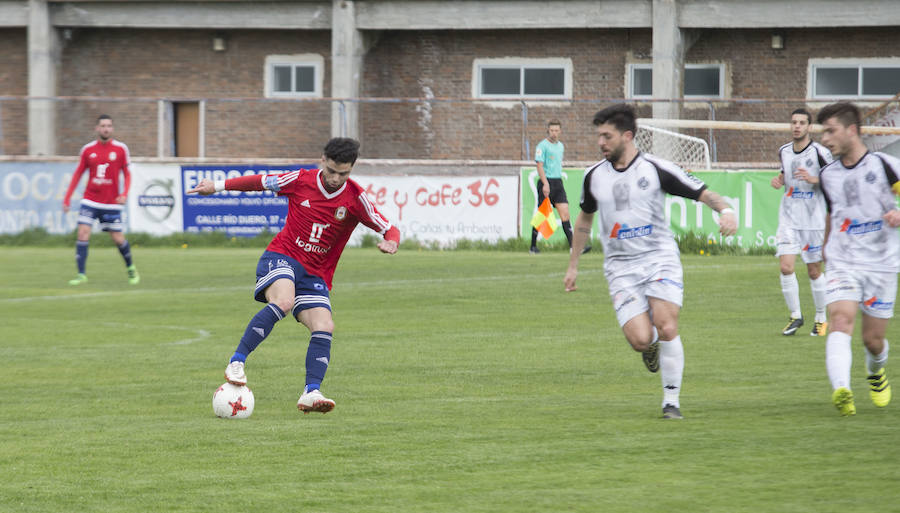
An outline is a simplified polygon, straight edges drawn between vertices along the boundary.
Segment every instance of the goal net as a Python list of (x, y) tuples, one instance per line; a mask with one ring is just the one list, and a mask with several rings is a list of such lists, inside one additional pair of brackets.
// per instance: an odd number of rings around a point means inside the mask
[(694, 170), (711, 168), (711, 163), (709, 147), (705, 140), (645, 124), (639, 124), (634, 140), (635, 144), (639, 150), (673, 162), (687, 169)]

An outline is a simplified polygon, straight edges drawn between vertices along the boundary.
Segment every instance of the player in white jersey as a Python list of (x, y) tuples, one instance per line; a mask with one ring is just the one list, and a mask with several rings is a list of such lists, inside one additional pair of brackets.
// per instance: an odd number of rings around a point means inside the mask
[(828, 211), (825, 241), (825, 256), (827, 263), (827, 280), (826, 298), (830, 328), (826, 343), (826, 368), (833, 388), (832, 401), (842, 416), (854, 415), (856, 411), (850, 381), (852, 357), (851, 341), (857, 309), (862, 309), (862, 333), (871, 398), (876, 407), (887, 407), (891, 398), (891, 389), (885, 373), (889, 347), (885, 335), (896, 297), (897, 273), (900, 268), (900, 236), (895, 228), (900, 227), (900, 215), (894, 195), (900, 193), (900, 161), (883, 153), (869, 153), (859, 136), (860, 114), (856, 106), (846, 102), (828, 105), (819, 112), (817, 119), (824, 127), (823, 142), (837, 159), (822, 170), (820, 177)]
[(807, 267), (815, 308), (814, 326), (810, 336), (825, 336), (827, 328), (825, 305), (825, 278), (821, 271), (822, 252), (825, 226), (825, 204), (819, 184), (819, 170), (832, 160), (831, 153), (822, 145), (811, 140), (809, 130), (812, 119), (807, 109), (799, 108), (791, 113), (792, 142), (784, 145), (779, 150), (779, 159), (781, 163), (781, 173), (771, 180), (771, 186), (777, 189), (785, 188), (779, 210), (779, 224), (776, 236), (777, 249), (775, 256), (779, 258), (781, 287), (790, 315), (789, 321), (782, 331), (783, 335), (794, 335), (804, 322), (800, 307), (799, 286), (794, 270), (795, 258), (799, 254)]
[(575, 222), (572, 249), (564, 282), (567, 292), (576, 290), (577, 267), (581, 251), (589, 237), (594, 218), (598, 213), (605, 255), (604, 269), (617, 319), (631, 348), (641, 353), (645, 364), (652, 373), (660, 370), (663, 389), (663, 418), (682, 418), (679, 399), (684, 365), (683, 347), (678, 331), (678, 318), (683, 296), (683, 276), (678, 247), (666, 221), (664, 206), (666, 192), (704, 202), (718, 213), (721, 232), (726, 235), (735, 234), (737, 222), (734, 212), (720, 195), (706, 188), (704, 183), (673, 164), (638, 151), (633, 141), (636, 130), (635, 113), (629, 105), (618, 104), (599, 111), (594, 118), (601, 151), (606, 159), (586, 169), (581, 200), (581, 211)]

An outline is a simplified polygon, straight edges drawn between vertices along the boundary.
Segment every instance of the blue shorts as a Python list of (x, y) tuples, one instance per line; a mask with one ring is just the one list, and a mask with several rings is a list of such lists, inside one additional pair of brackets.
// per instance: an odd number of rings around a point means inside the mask
[(321, 278), (309, 274), (299, 262), (285, 255), (269, 251), (265, 251), (260, 258), (256, 271), (257, 281), (254, 292), (254, 296), (256, 300), (264, 303), (268, 302), (265, 296), (265, 290), (278, 279), (291, 279), (295, 284), (295, 298), (292, 313), (295, 318), (302, 310), (319, 307), (327, 308), (331, 312), (331, 307), (328, 288)]
[(103, 209), (85, 205), (81, 205), (78, 217), (78, 224), (83, 224), (93, 226), (95, 220), (99, 220), (101, 229), (110, 232), (123, 232), (122, 211), (118, 209)]

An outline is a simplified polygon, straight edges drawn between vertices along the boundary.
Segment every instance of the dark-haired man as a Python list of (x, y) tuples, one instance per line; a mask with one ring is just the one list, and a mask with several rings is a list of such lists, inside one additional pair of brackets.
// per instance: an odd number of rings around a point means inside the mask
[(102, 230), (108, 232), (116, 245), (125, 263), (130, 285), (139, 284), (140, 278), (132, 259), (131, 248), (123, 233), (122, 212), (130, 186), (130, 155), (127, 145), (112, 138), (113, 132), (113, 121), (109, 115), (103, 114), (98, 117), (95, 129), (97, 139), (82, 147), (79, 162), (63, 200), (63, 210), (68, 213), (72, 194), (78, 185), (85, 170), (88, 170), (88, 178), (79, 210), (76, 246), (76, 264), (78, 273), (75, 278), (69, 281), (69, 285), (78, 286), (87, 282), (86, 265), (90, 240), (94, 222), (98, 221)]
[(837, 159), (821, 170), (820, 177), (828, 214), (825, 237), (825, 255), (827, 263), (826, 302), (830, 324), (826, 345), (826, 369), (833, 388), (832, 401), (842, 416), (854, 415), (856, 411), (850, 380), (852, 357), (851, 341), (857, 310), (862, 310), (862, 335), (871, 400), (878, 407), (886, 407), (891, 399), (891, 390), (885, 372), (889, 346), (885, 336), (889, 320), (893, 315), (897, 284), (897, 274), (900, 269), (900, 236), (895, 228), (900, 227), (900, 211), (897, 207), (895, 194), (900, 194), (900, 160), (880, 152), (870, 153), (860, 138), (861, 117), (858, 108), (850, 103), (842, 102), (825, 106), (816, 117), (824, 129), (822, 142)]
[(577, 267), (582, 248), (589, 237), (595, 214), (599, 213), (604, 251), (604, 270), (617, 319), (630, 346), (641, 354), (645, 364), (652, 373), (661, 370), (663, 394), (663, 419), (682, 419), (679, 400), (684, 364), (684, 352), (678, 329), (678, 319), (683, 297), (683, 275), (678, 246), (667, 224), (664, 209), (666, 193), (703, 202), (719, 214), (720, 231), (727, 236), (735, 233), (737, 222), (735, 213), (718, 193), (708, 189), (704, 183), (672, 163), (638, 151), (633, 140), (637, 128), (633, 109), (629, 105), (618, 104), (599, 111), (594, 117), (599, 147), (605, 159), (586, 169), (581, 200), (581, 211), (575, 221), (572, 251), (564, 282), (567, 292), (576, 290)]
[(385, 237), (377, 246), (382, 253), (393, 254), (397, 251), (400, 238), (399, 230), (384, 218), (370, 201), (364, 189), (348, 177), (358, 157), (359, 142), (348, 138), (333, 138), (325, 145), (319, 170), (301, 170), (278, 175), (253, 175), (217, 181), (206, 179), (188, 192), (207, 195), (226, 190), (258, 191), (269, 190), (289, 198), (288, 216), (284, 227), (273, 239), (259, 260), (254, 298), (266, 304), (250, 321), (225, 371), (225, 379), (234, 385), (245, 385), (247, 381), (244, 369), (246, 358), (271, 332), (275, 324), (289, 313), (310, 330), (310, 340), (306, 357), (306, 386), (297, 403), (298, 409), (305, 413), (312, 411), (326, 413), (334, 408), (336, 402), (323, 396), (320, 387), (328, 366), (334, 326), (329, 295), (335, 268), (345, 245), (357, 224), (362, 223)]
[(815, 309), (814, 325), (810, 336), (825, 336), (827, 328), (825, 305), (825, 279), (821, 267), (825, 225), (825, 203), (819, 185), (819, 171), (832, 160), (831, 154), (824, 146), (811, 140), (809, 133), (812, 117), (806, 109), (798, 108), (791, 113), (792, 142), (784, 145), (779, 149), (781, 172), (770, 181), (773, 188), (786, 188), (779, 209), (779, 223), (776, 235), (776, 255), (779, 259), (781, 288), (791, 317), (781, 334), (788, 336), (793, 335), (804, 323), (800, 305), (799, 286), (794, 270), (795, 258), (799, 254), (806, 265), (811, 286)]

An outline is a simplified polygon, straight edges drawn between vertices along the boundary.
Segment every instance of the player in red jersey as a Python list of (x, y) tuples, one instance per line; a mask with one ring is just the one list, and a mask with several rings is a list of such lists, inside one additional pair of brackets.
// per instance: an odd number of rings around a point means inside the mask
[(399, 230), (382, 216), (368, 198), (364, 189), (348, 177), (358, 156), (359, 142), (346, 138), (333, 138), (326, 144), (319, 170), (301, 170), (279, 175), (253, 175), (218, 181), (205, 179), (188, 192), (208, 195), (225, 190), (259, 191), (268, 190), (289, 197), (288, 215), (285, 225), (269, 244), (258, 263), (255, 299), (268, 304), (251, 319), (225, 372), (226, 379), (236, 385), (246, 385), (244, 366), (247, 356), (269, 335), (275, 324), (289, 312), (310, 330), (310, 339), (306, 359), (306, 387), (297, 404), (299, 410), (305, 413), (312, 411), (326, 413), (334, 408), (335, 402), (321, 395), (320, 386), (327, 369), (334, 326), (329, 295), (334, 271), (344, 247), (357, 224), (362, 223), (385, 237), (377, 246), (383, 253), (392, 254), (397, 252), (400, 237)]
[[(126, 264), (129, 283), (135, 286), (140, 280), (137, 270), (132, 261), (130, 246), (123, 233), (121, 214), (130, 186), (130, 154), (125, 144), (112, 138), (113, 124), (111, 117), (104, 114), (98, 117), (96, 126), (97, 140), (87, 144), (81, 150), (79, 163), (74, 173), (63, 201), (63, 211), (69, 212), (71, 196), (78, 185), (85, 169), (89, 169), (89, 176), (80, 205), (77, 234), (76, 251), (76, 259), (78, 274), (75, 279), (69, 281), (69, 285), (79, 285), (87, 282), (85, 271), (89, 242), (94, 221), (98, 220), (103, 231), (107, 231), (117, 246)], [(124, 178), (124, 182), (120, 184), (120, 175)]]

